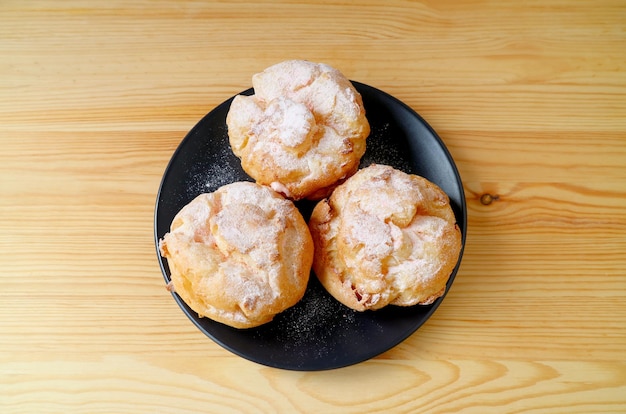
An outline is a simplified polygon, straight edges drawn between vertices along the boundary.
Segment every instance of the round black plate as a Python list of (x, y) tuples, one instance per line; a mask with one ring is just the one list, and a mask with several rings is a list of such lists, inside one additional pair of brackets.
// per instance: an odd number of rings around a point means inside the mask
[[(298, 304), (276, 316), (272, 322), (257, 328), (239, 330), (205, 318), (200, 318), (174, 293), (174, 298), (191, 321), (205, 334), (223, 347), (240, 356), (264, 365), (285, 369), (308, 371), (338, 368), (365, 361), (394, 347), (416, 331), (430, 316), (440, 304), (444, 297), (427, 306), (399, 307), (389, 306), (381, 310), (361, 313), (352, 310), (339, 303), (326, 292), (312, 273), (306, 295)], [(374, 163), (390, 165), (405, 172), (423, 176), (441, 187), (448, 194), (465, 244), (466, 230), (466, 207), (462, 183), (454, 162), (444, 144), (430, 126), (410, 108), (395, 98), (379, 90), (354, 81), (355, 88), (361, 93), (371, 129), (366, 151), (361, 163), (362, 167)], [(237, 181), (254, 181), (241, 170), (239, 159), (233, 155), (229, 145), (225, 121), (232, 97), (206, 115), (187, 135), (176, 150), (165, 171), (158, 194), (155, 211), (155, 243), (164, 236), (177, 212), (200, 193), (213, 191), (223, 185)], [(311, 201), (301, 201), (296, 204), (307, 221), (314, 205)], [(168, 263), (157, 252), (157, 256), (166, 282), (170, 281)], [(461, 261), (460, 258), (448, 282), (447, 289), (451, 286)], [(242, 92), (248, 95), (253, 94), (253, 89)]]

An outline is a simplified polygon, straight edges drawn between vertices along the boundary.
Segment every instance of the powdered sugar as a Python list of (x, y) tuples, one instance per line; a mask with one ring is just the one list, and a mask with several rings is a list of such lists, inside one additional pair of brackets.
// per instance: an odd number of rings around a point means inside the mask
[(382, 258), (389, 254), (392, 250), (392, 241), (389, 226), (372, 214), (360, 213), (349, 216), (344, 216), (344, 225), (349, 226), (349, 234), (351, 235), (352, 243), (355, 248), (359, 245), (363, 246), (362, 254), (369, 258)]
[(224, 145), (216, 155), (215, 160), (206, 168), (203, 180), (205, 191), (212, 192), (225, 185), (237, 180), (239, 173), (238, 169), (234, 165), (238, 164), (238, 160), (234, 158), (233, 154), (229, 147), (225, 146)]
[(306, 143), (315, 125), (315, 119), (312, 113), (304, 104), (292, 101), (286, 98), (278, 98), (270, 103), (264, 114), (268, 117), (267, 128), (271, 130), (268, 134), (270, 138), (277, 139), (281, 144), (291, 148), (296, 148)]
[(202, 161), (192, 165), (189, 170), (187, 180), (184, 184), (184, 188), (188, 201), (203, 193), (210, 193), (225, 185), (242, 179), (246, 175), (242, 172), (239, 159), (233, 154), (228, 143), (225, 130), (223, 133), (216, 133), (214, 139), (218, 139), (226, 140), (223, 145), (216, 145), (212, 146), (211, 151), (195, 154)]
[(255, 339), (269, 338), (273, 341), (281, 343), (285, 350), (293, 351), (298, 350), (302, 353), (303, 362), (307, 361), (305, 353), (313, 351), (316, 353), (315, 358), (323, 358), (328, 354), (336, 351), (332, 346), (332, 341), (345, 340), (345, 335), (349, 332), (359, 331), (356, 311), (349, 309), (330, 296), (313, 276), (305, 294), (301, 301), (287, 311), (276, 316), (273, 323), (262, 327), (253, 334)]
[(391, 165), (400, 170), (409, 173), (414, 170), (409, 159), (410, 153), (407, 149), (401, 147), (401, 143), (402, 135), (394, 136), (400, 133), (387, 122), (383, 123), (372, 123), (370, 135), (367, 139), (367, 147), (365, 153), (361, 159), (361, 166), (363, 168), (375, 163), (380, 164)]
[(263, 267), (268, 265), (271, 258), (278, 255), (278, 236), (284, 229), (284, 222), (279, 218), (289, 213), (285, 205), (285, 200), (273, 197), (269, 189), (252, 183), (238, 182), (220, 188), (215, 194), (219, 199), (221, 209), (211, 220), (214, 230), (215, 236), (219, 241), (218, 245), (227, 251), (235, 250), (243, 254), (249, 254), (257, 266)]

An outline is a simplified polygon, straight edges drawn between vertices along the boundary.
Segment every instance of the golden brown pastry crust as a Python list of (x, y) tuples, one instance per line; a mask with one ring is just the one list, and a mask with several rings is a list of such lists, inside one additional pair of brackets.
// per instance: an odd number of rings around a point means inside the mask
[(171, 274), (171, 284), (180, 297), (198, 314), (237, 328), (250, 328), (269, 322), (278, 313), (296, 304), (304, 296), (310, 272), (313, 254), (312, 240), (305, 221), (293, 203), (267, 187), (247, 182), (238, 182), (221, 187), (213, 193), (200, 195), (183, 208), (174, 218), (170, 231), (160, 241), (159, 247), (162, 256), (167, 259)]
[(232, 102), (226, 119), (231, 149), (241, 160), (243, 170), (261, 184), (270, 186), (275, 190), (294, 200), (305, 198), (318, 200), (328, 195), (337, 183), (355, 173), (365, 151), (366, 139), (370, 131), (361, 97), (349, 80), (337, 70), (327, 65), (298, 60), (291, 60), (274, 65), (254, 75), (252, 79), (255, 95), (249, 96), (237, 95)]
[(430, 304), (444, 293), (447, 281), (458, 260), (461, 247), (461, 235), (447, 196), (439, 187), (422, 177), (405, 173), (385, 165), (372, 165), (361, 170), (335, 189), (330, 198), (320, 201), (313, 210), (309, 225), (315, 247), (313, 269), (320, 281), (332, 296), (350, 308), (360, 311), (379, 309), (389, 304), (404, 306), (419, 304)]

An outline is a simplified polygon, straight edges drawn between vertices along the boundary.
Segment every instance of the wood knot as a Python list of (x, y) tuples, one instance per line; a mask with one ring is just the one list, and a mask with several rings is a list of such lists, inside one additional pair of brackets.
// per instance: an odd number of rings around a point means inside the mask
[(500, 198), (499, 197), (498, 195), (493, 195), (488, 193), (484, 193), (480, 198), (480, 200), (481, 204), (485, 205), (489, 205), (493, 203), (492, 202), (496, 201)]

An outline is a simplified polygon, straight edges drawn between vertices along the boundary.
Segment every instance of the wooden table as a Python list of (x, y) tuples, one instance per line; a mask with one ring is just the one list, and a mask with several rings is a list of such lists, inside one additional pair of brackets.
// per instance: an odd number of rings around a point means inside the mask
[[(543, 0), (523, 2), (452, 1), (220, 2), (178, 1), (1, 1), (0, 5), (0, 240), (2, 271), (0, 294), (0, 413), (273, 412), (576, 413), (626, 412), (626, 3), (620, 0), (578, 1)], [(262, 366), (231, 354), (202, 334), (188, 320), (165, 289), (153, 242), (153, 213), (159, 181), (174, 150), (191, 127), (216, 105), (251, 85), (251, 74), (291, 57), (329, 63), (353, 79), (391, 93), (421, 114), (437, 131), (453, 155), (463, 179), (468, 207), (468, 237), (463, 263), (450, 293), (431, 319), (405, 342), (376, 358), (347, 368), (318, 372), (287, 371)]]

